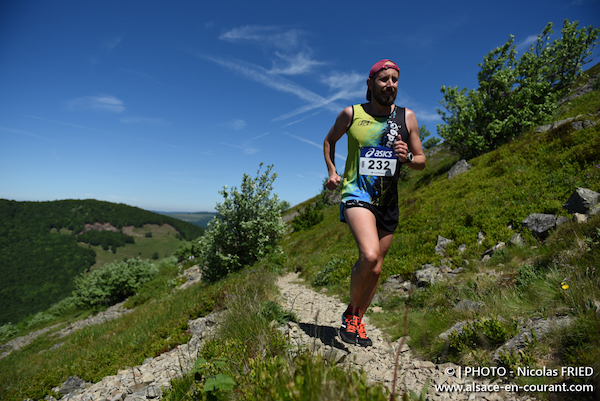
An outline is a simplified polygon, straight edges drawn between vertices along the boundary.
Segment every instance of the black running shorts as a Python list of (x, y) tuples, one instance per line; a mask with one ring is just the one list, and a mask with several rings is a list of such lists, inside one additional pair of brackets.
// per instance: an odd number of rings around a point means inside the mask
[(398, 225), (399, 211), (397, 204), (395, 207), (389, 207), (375, 206), (367, 202), (355, 200), (349, 200), (351, 201), (342, 202), (340, 206), (340, 222), (347, 223), (345, 219), (344, 212), (344, 208), (361, 207), (370, 210), (376, 218), (376, 225), (378, 229), (390, 232), (394, 232)]

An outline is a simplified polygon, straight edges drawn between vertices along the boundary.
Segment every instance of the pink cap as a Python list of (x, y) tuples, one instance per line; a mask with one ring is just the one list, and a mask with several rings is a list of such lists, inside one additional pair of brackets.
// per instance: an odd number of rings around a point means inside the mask
[[(393, 69), (399, 72), (399, 67), (392, 61), (388, 59), (384, 59), (379, 61), (372, 66), (369, 74), (369, 78), (372, 78), (375, 74), (384, 69), (392, 68)], [(387, 64), (386, 63), (392, 63), (390, 64), (385, 65)]]

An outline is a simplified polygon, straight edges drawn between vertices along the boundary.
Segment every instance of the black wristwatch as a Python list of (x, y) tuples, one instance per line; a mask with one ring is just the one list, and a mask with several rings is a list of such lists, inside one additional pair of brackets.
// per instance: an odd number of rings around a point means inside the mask
[(407, 154), (407, 162), (413, 162), (414, 158), (414, 157), (411, 151), (408, 151)]

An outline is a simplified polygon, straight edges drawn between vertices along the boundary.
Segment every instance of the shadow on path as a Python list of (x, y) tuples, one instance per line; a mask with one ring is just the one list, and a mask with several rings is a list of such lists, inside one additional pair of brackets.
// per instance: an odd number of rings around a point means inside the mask
[(349, 351), (345, 344), (339, 341), (338, 333), (338, 329), (333, 327), (327, 326), (317, 325), (309, 323), (298, 323), (299, 327), (308, 335), (311, 337), (320, 339), (324, 345), (328, 345), (344, 351), (349, 352)]

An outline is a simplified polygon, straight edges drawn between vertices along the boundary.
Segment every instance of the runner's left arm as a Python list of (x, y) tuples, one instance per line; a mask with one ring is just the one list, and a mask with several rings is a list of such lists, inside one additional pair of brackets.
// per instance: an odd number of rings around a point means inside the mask
[[(399, 138), (394, 144), (394, 150), (398, 158), (410, 168), (414, 170), (423, 170), (426, 165), (426, 159), (419, 136), (419, 129), (416, 117), (413, 111), (409, 109), (406, 109), (405, 119), (409, 135), (406, 143)], [(407, 162), (406, 158), (409, 150), (411, 151), (414, 157), (413, 162)]]

